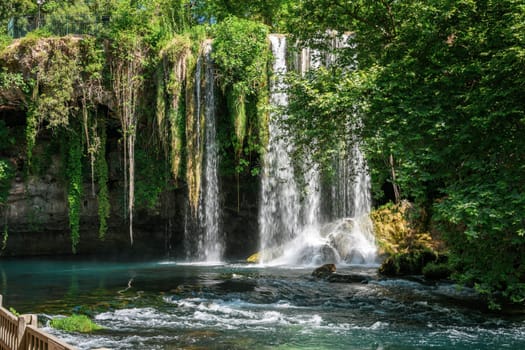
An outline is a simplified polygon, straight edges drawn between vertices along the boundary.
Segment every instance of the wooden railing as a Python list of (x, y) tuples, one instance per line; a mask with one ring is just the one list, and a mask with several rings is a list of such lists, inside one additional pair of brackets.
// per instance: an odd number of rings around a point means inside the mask
[(2, 295), (0, 295), (0, 350), (75, 350), (77, 349), (61, 341), (55, 337), (38, 329), (37, 315), (24, 315), (16, 316), (2, 306)]

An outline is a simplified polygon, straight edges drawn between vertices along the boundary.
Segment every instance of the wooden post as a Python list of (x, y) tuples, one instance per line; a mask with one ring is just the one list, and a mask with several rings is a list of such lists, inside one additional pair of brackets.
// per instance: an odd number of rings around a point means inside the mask
[(25, 316), (27, 325), (30, 325), (37, 328), (38, 326), (38, 316), (35, 314), (29, 314), (27, 315), (23, 315)]
[(1, 294), (0, 295), (0, 307), (2, 307), (2, 300), (3, 298)]
[(17, 349), (23, 349), (24, 345), (24, 336), (26, 328), (26, 318), (23, 316), (19, 316), (18, 319), (18, 325), (17, 344)]

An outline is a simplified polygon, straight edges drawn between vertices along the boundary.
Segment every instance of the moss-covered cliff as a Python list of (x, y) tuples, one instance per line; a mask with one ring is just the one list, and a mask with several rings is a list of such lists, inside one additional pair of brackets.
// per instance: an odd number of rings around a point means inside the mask
[[(201, 27), (155, 42), (139, 33), (124, 30), (114, 33), (111, 38), (97, 38), (89, 36), (29, 37), (14, 41), (0, 52), (0, 130), (7, 141), (0, 144), (0, 208), (3, 219), (4, 255), (24, 254), (89, 253), (136, 245), (132, 249), (182, 253), (183, 234), (201, 196), (203, 151), (202, 131), (206, 117), (201, 107), (204, 96), (196, 91), (203, 88), (205, 77), (195, 68), (203, 53), (203, 43), (212, 35)], [(257, 176), (258, 157), (263, 148), (257, 135), (266, 127), (258, 120), (265, 115), (263, 102), (268, 55), (265, 26), (246, 22), (252, 27), (237, 36), (259, 41), (248, 57), (240, 47), (243, 41), (220, 38), (216, 45), (221, 45), (216, 57), (217, 94), (218, 134), (220, 165), (222, 221), (223, 230), (232, 242), (228, 255), (235, 256), (237, 251), (253, 250), (256, 244)], [(233, 107), (228, 103), (232, 84), (240, 84), (245, 69), (261, 83), (245, 87), (242, 100), (243, 115), (238, 116), (238, 103)], [(236, 67), (237, 75), (232, 77), (225, 63), (237, 56), (242, 60)]]

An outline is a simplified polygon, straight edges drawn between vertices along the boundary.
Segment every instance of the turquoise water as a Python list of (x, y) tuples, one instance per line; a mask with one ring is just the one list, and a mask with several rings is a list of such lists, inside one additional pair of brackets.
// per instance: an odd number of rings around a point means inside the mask
[[(178, 263), (170, 261), (142, 262), (31, 259), (33, 260), (0, 260), (0, 292), (4, 297), (4, 305), (23, 313), (38, 313), (43, 324), (51, 317), (78, 312), (88, 313), (105, 329), (90, 335), (70, 334), (47, 328), (52, 333), (81, 349), (105, 347), (111, 349), (428, 349), (525, 349), (525, 318), (513, 318), (484, 313), (472, 292), (445, 284), (429, 286), (405, 280), (375, 280), (367, 284), (328, 283), (310, 277), (311, 268), (261, 267), (243, 264), (227, 264), (216, 266)], [(337, 269), (339, 273), (363, 273), (375, 278), (375, 268), (348, 266)]]

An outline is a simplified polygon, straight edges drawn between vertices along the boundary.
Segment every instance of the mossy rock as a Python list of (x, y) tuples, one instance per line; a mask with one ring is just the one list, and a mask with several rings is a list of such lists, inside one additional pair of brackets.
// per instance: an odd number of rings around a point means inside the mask
[(66, 317), (55, 318), (51, 320), (50, 324), (53, 328), (69, 332), (90, 333), (94, 331), (104, 328), (93, 322), (89, 317), (85, 315), (81, 315), (73, 314), (72, 316)]
[(251, 263), (259, 263), (260, 261), (260, 252), (256, 252), (258, 253), (253, 254), (246, 259), (246, 262)]

